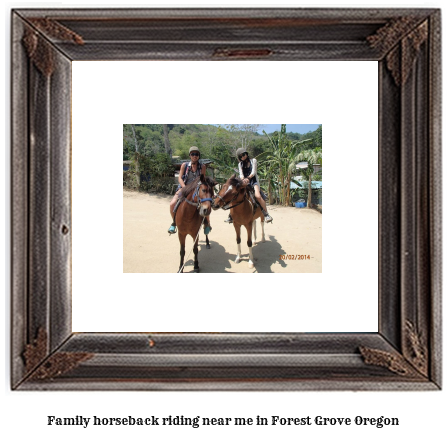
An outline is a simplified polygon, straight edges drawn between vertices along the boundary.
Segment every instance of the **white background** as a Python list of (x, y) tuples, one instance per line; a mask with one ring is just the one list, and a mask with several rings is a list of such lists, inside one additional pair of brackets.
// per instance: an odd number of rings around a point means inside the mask
[[(72, 234), (73, 238), (73, 331), (134, 331), (215, 332), (376, 332), (378, 328), (378, 125), (378, 66), (377, 62), (205, 62), (75, 62), (73, 66), (73, 184)], [(323, 274), (250, 275), (204, 274), (197, 278), (202, 287), (171, 287), (181, 281), (176, 274), (123, 274), (122, 123), (162, 123), (168, 121), (172, 123), (323, 123), (325, 175), (323, 230)], [(178, 268), (178, 252), (172, 255), (172, 271)], [(265, 230), (274, 234), (275, 222)], [(169, 239), (164, 229), (154, 231)], [(185, 247), (188, 255), (192, 244), (191, 238)], [(242, 290), (234, 284), (243, 280), (245, 284)], [(166, 208), (167, 228), (171, 220)], [(157, 247), (146, 248), (156, 253)], [(98, 184), (92, 179), (96, 173)]]
[[(445, 391), (417, 393), (384, 392), (290, 393), (273, 392), (267, 393), (221, 393), (215, 392), (183, 393), (142, 393), (128, 392), (122, 393), (106, 392), (80, 393), (72, 392), (30, 393), (10, 392), (9, 387), (9, 350), (10, 328), (9, 303), (9, 210), (0, 218), (5, 227), (5, 264), (2, 263), (2, 276), (5, 280), (5, 305), (1, 313), (3, 319), (4, 335), (2, 339), (2, 379), (3, 385), (0, 410), (1, 414), (0, 428), (4, 436), (23, 436), (27, 435), (53, 437), (105, 436), (112, 437), (121, 437), (125, 434), (137, 437), (153, 437), (171, 436), (175, 433), (185, 436), (228, 436), (228, 434), (246, 436), (272, 436), (272, 432), (281, 437), (324, 437), (328, 436), (345, 437), (445, 436), (447, 431), (445, 420), (445, 409), (447, 402)], [(98, 429), (60, 428), (46, 426), (46, 415), (56, 415), (64, 417), (79, 415), (90, 416), (163, 416), (167, 415), (245, 417), (260, 415), (266, 417), (277, 415), (294, 417), (322, 415), (328, 417), (382, 416), (399, 417), (401, 425), (397, 428), (378, 429), (374, 428), (341, 427), (319, 428), (284, 427), (280, 429), (264, 428), (248, 428), (238, 429), (234, 427), (216, 428), (211, 432), (204, 428), (127, 429), (119, 428)], [(3, 15), (5, 41), (2, 68), (5, 87), (5, 116), (1, 120), (2, 132), (6, 132), (5, 145), (9, 144), (9, 96), (9, 79), (7, 71), (9, 64), (9, 15), (11, 7), (52, 7), (59, 6), (72, 7), (73, 3), (16, 3), (7, 3)], [(441, 3), (436, 1), (431, 3), (394, 1), (392, 5), (384, 1), (367, 6), (404, 6), (441, 7)], [(9, 150), (5, 149), (5, 190), (1, 192), (5, 199), (4, 205), (9, 202)], [(307, 6), (297, 3), (269, 4), (269, 6)], [(260, 6), (259, 2), (246, 1), (245, 5)], [(331, 6), (337, 3), (326, 2), (317, 6)], [(144, 5), (150, 5), (150, 1), (145, 1)], [(365, 2), (357, 2), (357, 6)]]

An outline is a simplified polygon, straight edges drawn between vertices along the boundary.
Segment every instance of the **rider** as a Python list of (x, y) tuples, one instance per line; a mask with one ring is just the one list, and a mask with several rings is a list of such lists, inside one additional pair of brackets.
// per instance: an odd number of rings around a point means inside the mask
[[(180, 170), (178, 178), (179, 185), (175, 194), (170, 204), (170, 209), (173, 220), (175, 212), (178, 207), (177, 202), (179, 198), (180, 190), (192, 181), (202, 174), (205, 176), (206, 170), (206, 166), (199, 161), (200, 157), (200, 152), (198, 148), (193, 145), (189, 150), (189, 154), (191, 161), (188, 163), (183, 163)], [(210, 217), (206, 216), (207, 220), (204, 225), (204, 232), (207, 236), (211, 230), (210, 221)], [(167, 233), (173, 234), (176, 233), (176, 226), (175, 221), (173, 221)], [(174, 211), (172, 211), (172, 207), (174, 207)]]
[[(265, 222), (270, 222), (274, 219), (268, 214), (266, 204), (261, 194), (259, 181), (257, 175), (257, 161), (254, 157), (250, 159), (248, 154), (245, 148), (239, 148), (236, 153), (239, 161), (238, 165), (240, 177), (243, 183), (248, 184), (254, 188), (256, 200), (260, 205), (265, 218)], [(228, 218), (224, 221), (228, 223), (232, 223), (233, 221), (230, 213)]]

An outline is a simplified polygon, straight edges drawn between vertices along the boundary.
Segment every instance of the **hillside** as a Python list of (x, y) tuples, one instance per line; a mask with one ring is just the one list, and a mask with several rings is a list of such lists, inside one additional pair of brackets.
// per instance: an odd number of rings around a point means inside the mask
[[(245, 146), (251, 156), (255, 157), (266, 150), (269, 144), (267, 136), (256, 132), (261, 125), (213, 125), (191, 124), (167, 124), (167, 130), (169, 145), (172, 151), (172, 156), (178, 156), (183, 159), (188, 158), (188, 151), (191, 146), (197, 146), (202, 153), (202, 157), (222, 159), (233, 159), (237, 147)], [(141, 155), (147, 156), (166, 151), (163, 125), (151, 124), (134, 124), (135, 136), (132, 129), (132, 125), (126, 124), (123, 127), (123, 160), (129, 159), (135, 150), (135, 139)], [(322, 147), (322, 125), (316, 130), (305, 134), (293, 133), (287, 133), (288, 139), (294, 141), (308, 139), (314, 139), (309, 148)], [(269, 135), (274, 138), (275, 133)]]

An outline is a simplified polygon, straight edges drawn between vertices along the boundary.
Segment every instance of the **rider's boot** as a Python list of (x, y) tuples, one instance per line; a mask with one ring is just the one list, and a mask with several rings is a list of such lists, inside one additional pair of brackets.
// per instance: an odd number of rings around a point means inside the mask
[[(173, 222), (168, 230), (169, 235), (170, 234), (174, 234), (177, 232), (176, 228), (176, 224), (174, 220)], [(181, 202), (180, 199), (178, 199), (173, 210), (174, 218), (175, 220), (175, 215), (178, 208)]]
[(173, 222), (168, 230), (168, 233), (171, 234), (175, 234), (177, 232), (176, 227), (176, 226), (175, 222)]
[(267, 211), (263, 210), (262, 209), (262, 214), (263, 212), (265, 222), (267, 222), (268, 223), (273, 221), (273, 218), (269, 215)]

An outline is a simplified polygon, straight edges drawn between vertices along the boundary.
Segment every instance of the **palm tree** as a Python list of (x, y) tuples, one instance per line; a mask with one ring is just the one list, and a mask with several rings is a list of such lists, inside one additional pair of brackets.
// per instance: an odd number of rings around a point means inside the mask
[(303, 161), (307, 161), (308, 165), (307, 169), (301, 171), (308, 180), (308, 193), (307, 208), (310, 208), (311, 204), (312, 196), (312, 176), (314, 172), (313, 166), (316, 164), (322, 164), (322, 152), (320, 148), (305, 150), (300, 153), (296, 156), (295, 161), (291, 165), (295, 170), (297, 162)]
[[(280, 132), (277, 138), (272, 139), (264, 130), (263, 132), (269, 140), (271, 146), (270, 150), (261, 153), (257, 158), (260, 162), (260, 166), (265, 170), (266, 178), (269, 182), (269, 190), (270, 192), (272, 185), (270, 182), (272, 175), (279, 186), (279, 203), (286, 206), (290, 205), (290, 186), (291, 180), (296, 170), (296, 159), (303, 145), (314, 140), (309, 139), (293, 142), (287, 139), (286, 132), (286, 125), (282, 123)], [(271, 193), (269, 192), (269, 199), (271, 198)]]
[(274, 202), (273, 192), (276, 191), (276, 181), (273, 173), (269, 172), (268, 168), (264, 165), (260, 165), (258, 168), (258, 174), (262, 188), (268, 195), (268, 201), (271, 206)]

